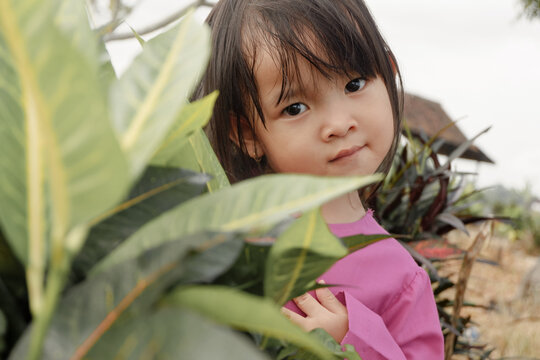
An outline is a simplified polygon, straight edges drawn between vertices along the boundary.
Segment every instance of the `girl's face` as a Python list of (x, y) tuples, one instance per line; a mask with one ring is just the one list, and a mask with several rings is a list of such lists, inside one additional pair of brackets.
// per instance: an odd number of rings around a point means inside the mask
[(366, 175), (374, 173), (391, 147), (394, 134), (392, 109), (386, 87), (380, 77), (368, 80), (359, 74), (348, 77), (344, 75), (336, 75), (329, 79), (310, 67), (307, 61), (301, 60), (299, 66), (299, 76), (303, 84), (292, 81), (290, 94), (278, 104), (282, 81), (280, 69), (269, 54), (263, 51), (259, 53), (255, 76), (260, 96), (260, 100), (267, 127), (258, 118), (255, 123), (255, 133), (257, 138), (246, 144), (251, 156), (255, 158), (265, 155), (272, 170), (279, 173), (303, 173), (330, 176), (357, 175)]

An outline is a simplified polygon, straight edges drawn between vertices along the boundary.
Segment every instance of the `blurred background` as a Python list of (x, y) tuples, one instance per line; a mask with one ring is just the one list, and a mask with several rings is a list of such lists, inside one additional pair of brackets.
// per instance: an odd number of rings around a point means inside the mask
[[(457, 125), (469, 139), (491, 125), (490, 132), (478, 138), (475, 143), (495, 164), (460, 161), (458, 166), (465, 171), (478, 171), (477, 181), (480, 186), (499, 184), (518, 189), (529, 188), (536, 196), (540, 196), (540, 146), (538, 142), (540, 131), (540, 110), (538, 106), (540, 91), (540, 20), (525, 17), (524, 1), (518, 0), (454, 0), (366, 0), (384, 35), (397, 57), (402, 72), (405, 91), (439, 103), (452, 120), (459, 120)], [(193, 1), (154, 0), (150, 1), (124, 1), (125, 5), (134, 6), (126, 21), (137, 33), (162, 22)], [(135, 39), (120, 41), (108, 41), (108, 48), (117, 71), (122, 72), (141, 47)], [(209, 7), (201, 7), (197, 14), (202, 20), (209, 11)], [(114, 33), (131, 33), (125, 22)], [(147, 39), (156, 33), (141, 35)], [(94, 20), (104, 22), (105, 18)]]

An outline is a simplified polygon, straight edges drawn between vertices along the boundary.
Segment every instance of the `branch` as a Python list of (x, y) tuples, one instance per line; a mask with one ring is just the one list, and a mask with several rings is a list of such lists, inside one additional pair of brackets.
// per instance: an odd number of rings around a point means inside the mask
[[(192, 7), (197, 8), (202, 6), (213, 7), (214, 5), (213, 3), (207, 0), (194, 0), (193, 3), (179, 10), (171, 15), (160, 21), (156, 23), (147, 26), (139, 31), (137, 31), (138, 35), (144, 35), (155, 31), (170, 24), (185, 15)], [(104, 42), (123, 40), (134, 38), (135, 34), (132, 32), (129, 32), (116, 34), (113, 33), (104, 35)]]

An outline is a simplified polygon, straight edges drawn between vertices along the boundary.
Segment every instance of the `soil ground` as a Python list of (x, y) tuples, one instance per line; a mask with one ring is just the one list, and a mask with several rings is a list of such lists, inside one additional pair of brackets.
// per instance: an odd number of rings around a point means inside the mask
[[(486, 344), (488, 348), (495, 348), (491, 355), (491, 359), (540, 359), (540, 304), (528, 299), (520, 298), (518, 292), (524, 276), (534, 265), (539, 257), (524, 240), (512, 242), (500, 236), (494, 235), (484, 246), (478, 258), (498, 263), (495, 265), (480, 261), (475, 262), (468, 283), (465, 300), (485, 306), (485, 308), (464, 307), (461, 311), (463, 315), (471, 315), (477, 331), (477, 338), (475, 343)], [(461, 248), (468, 248), (474, 236), (473, 228), (470, 237), (461, 232), (454, 231), (448, 235), (448, 241), (457, 245)], [(444, 275), (450, 275), (452, 280), (456, 280), (462, 261), (457, 259), (444, 262), (440, 271)], [(465, 359), (465, 357), (455, 355), (453, 359)]]

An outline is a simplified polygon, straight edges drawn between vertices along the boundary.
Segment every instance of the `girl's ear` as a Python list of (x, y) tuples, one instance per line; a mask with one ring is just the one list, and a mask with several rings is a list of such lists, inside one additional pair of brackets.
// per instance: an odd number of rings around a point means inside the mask
[[(242, 139), (249, 156), (255, 160), (259, 161), (264, 154), (263, 149), (247, 119), (243, 117), (239, 117), (233, 114), (230, 114), (231, 131), (229, 135), (230, 139), (241, 149), (243, 149), (240, 143), (240, 139)], [(241, 136), (239, 136), (238, 131), (241, 131)]]

